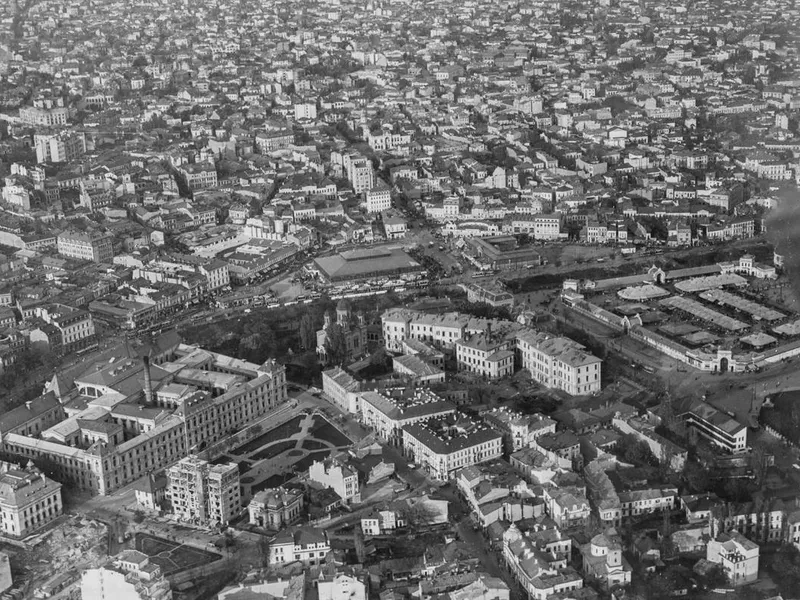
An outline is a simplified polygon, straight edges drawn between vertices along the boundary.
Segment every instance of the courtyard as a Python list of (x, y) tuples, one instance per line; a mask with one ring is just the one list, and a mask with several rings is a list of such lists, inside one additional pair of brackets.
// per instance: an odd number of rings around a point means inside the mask
[(318, 411), (313, 410), (296, 416), (237, 447), (231, 449), (216, 459), (215, 463), (230, 461), (239, 465), (244, 498), (249, 498), (260, 490), (276, 486), (286, 482), (296, 474), (306, 470), (316, 460), (322, 460), (336, 450), (347, 449), (352, 445), (352, 440), (342, 432)]

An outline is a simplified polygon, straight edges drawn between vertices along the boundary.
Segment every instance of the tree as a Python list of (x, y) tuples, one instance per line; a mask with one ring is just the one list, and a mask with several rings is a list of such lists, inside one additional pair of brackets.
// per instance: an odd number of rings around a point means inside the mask
[(260, 536), (258, 542), (258, 547), (261, 566), (265, 568), (270, 566), (270, 549), (271, 548), (270, 539), (266, 536)]
[(316, 347), (316, 329), (314, 325), (313, 320), (310, 314), (307, 313), (303, 315), (300, 321), (299, 333), (302, 349), (310, 350)]
[(435, 524), (439, 517), (439, 513), (435, 506), (422, 500), (418, 499), (414, 501), (410, 500), (404, 503), (401, 508), (397, 508), (400, 517), (404, 519), (408, 525), (416, 528), (428, 526)]
[(325, 348), (329, 363), (338, 366), (342, 366), (348, 358), (347, 345), (343, 329), (337, 322), (331, 322), (326, 331), (326, 335)]

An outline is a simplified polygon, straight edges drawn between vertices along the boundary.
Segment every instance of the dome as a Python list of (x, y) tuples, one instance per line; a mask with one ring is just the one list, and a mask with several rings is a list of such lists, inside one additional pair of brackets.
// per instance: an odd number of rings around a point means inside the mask
[(350, 302), (346, 299), (341, 299), (338, 303), (336, 308), (337, 312), (340, 311), (348, 311), (348, 313), (351, 309), (351, 305)]

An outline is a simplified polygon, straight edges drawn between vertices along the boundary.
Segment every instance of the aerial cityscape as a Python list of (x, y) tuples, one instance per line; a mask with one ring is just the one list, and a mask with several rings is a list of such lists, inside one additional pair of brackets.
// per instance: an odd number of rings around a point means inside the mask
[(592, 0), (437, 1), (425, 0), (10, 0), (0, 3), (0, 600), (667, 600), (799, 600), (800, 581), (800, 4), (792, 0)]

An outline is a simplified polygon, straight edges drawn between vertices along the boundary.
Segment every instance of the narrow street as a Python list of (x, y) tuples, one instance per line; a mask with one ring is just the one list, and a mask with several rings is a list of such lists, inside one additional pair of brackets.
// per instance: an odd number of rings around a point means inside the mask
[(487, 542), (480, 532), (473, 529), (471, 518), (467, 515), (460, 520), (457, 526), (459, 537), (467, 546), (473, 557), (478, 558), (483, 567), (491, 576), (500, 578), (508, 585), (511, 591), (510, 600), (523, 600), (524, 596), (512, 574), (502, 566), (498, 551), (489, 550)]

